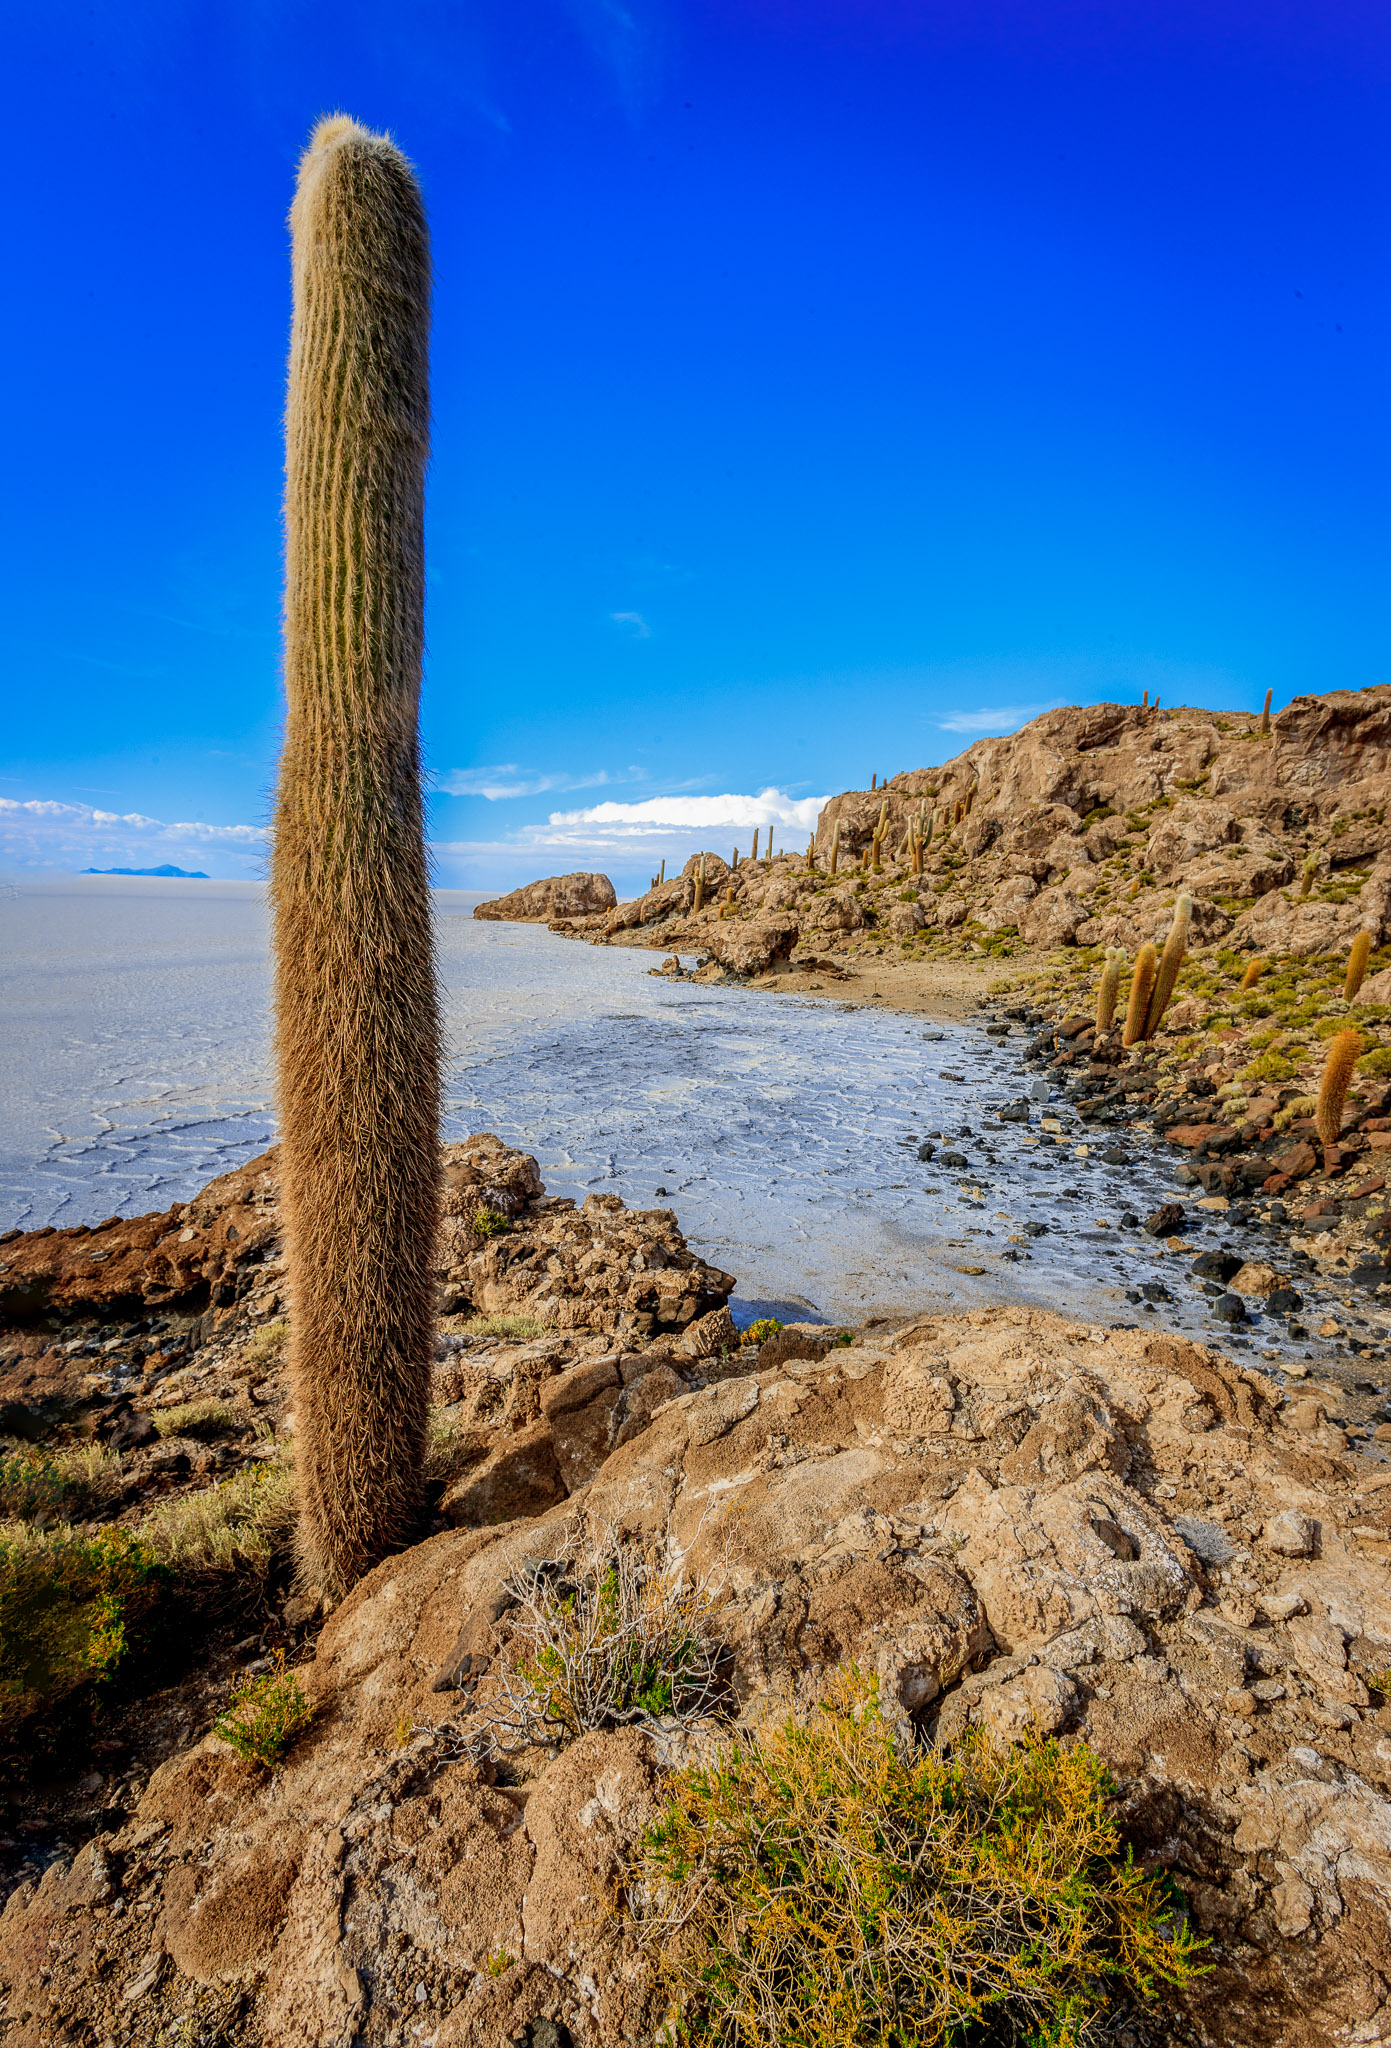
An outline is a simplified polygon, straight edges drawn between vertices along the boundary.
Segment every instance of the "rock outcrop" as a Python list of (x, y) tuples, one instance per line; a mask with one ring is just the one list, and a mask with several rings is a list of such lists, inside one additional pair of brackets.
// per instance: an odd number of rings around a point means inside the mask
[[(580, 1211), (571, 1199), (547, 1198), (535, 1160), (485, 1133), (442, 1148), (443, 1194), (439, 1271), (445, 1313), (526, 1314), (558, 1327), (611, 1329), (644, 1337), (662, 1329), (680, 1331), (724, 1303), (735, 1284), (733, 1277), (707, 1265), (689, 1250), (670, 1209), (629, 1212), (617, 1195), (590, 1195)], [(154, 1307), (191, 1312), (228, 1303), (281, 1269), (275, 1147), (212, 1182), (191, 1202), (158, 1214), (65, 1230), (13, 1231), (0, 1240), (0, 1325), (24, 1325), (54, 1311), (104, 1316)]]
[[(1187, 2039), (1234, 2048), (1383, 2041), (1391, 2031), (1391, 1749), (1379, 1707), (1391, 1658), (1391, 1500), (1383, 1466), (1313, 1450), (1271, 1381), (1196, 1344), (1151, 1333), (1085, 1327), (1039, 1311), (1012, 1308), (877, 1327), (764, 1367), (752, 1352), (711, 1383), (661, 1394), (632, 1436), (612, 1427), (625, 1398), (671, 1364), (628, 1378), (622, 1358), (592, 1361), (545, 1383), (549, 1438), (582, 1492), (536, 1516), (445, 1532), (381, 1566), (331, 1616), (300, 1675), (316, 1716), (275, 1775), (254, 1771), (209, 1734), (160, 1768), (134, 1814), (14, 1891), (0, 1927), (7, 2040), (22, 2048), (72, 2040), (154, 2038), (237, 2023), (237, 2042), (293, 2048), (430, 2039), (446, 2048), (565, 2038), (587, 2048), (651, 2038), (663, 2014), (652, 1960), (608, 1907), (624, 1859), (658, 1809), (667, 1765), (814, 1700), (832, 1668), (850, 1659), (873, 1672), (901, 1733), (949, 1742), (971, 1721), (1007, 1742), (1041, 1730), (1090, 1740), (1118, 1779), (1125, 1828), (1142, 1856), (1171, 1867), (1212, 1947), (1213, 1972), (1175, 2001)], [(680, 1551), (690, 1573), (715, 1573), (717, 1630), (731, 1657), (730, 1719), (687, 1731), (669, 1721), (588, 1732), (517, 1784), (491, 1767), (488, 1732), (510, 1639), (509, 1575), (556, 1550), (579, 1510), (593, 1523)]]
[(602, 874), (576, 872), (564, 876), (543, 878), (500, 897), (477, 905), (472, 913), (475, 919), (491, 921), (520, 921), (549, 923), (557, 919), (586, 917), (612, 910), (618, 900), (610, 879)]
[[(1009, 737), (980, 740), (947, 764), (898, 774), (874, 791), (847, 791), (829, 800), (818, 819), (813, 860), (787, 854), (731, 867), (709, 852), (704, 906), (694, 911), (694, 859), (679, 877), (602, 914), (557, 917), (554, 927), (602, 943), (643, 944), (704, 955), (742, 979), (766, 972), (803, 948), (853, 952), (971, 946), (983, 951), (1017, 943), (1040, 949), (1162, 940), (1179, 887), (1194, 894), (1193, 943), (1223, 939), (1252, 951), (1306, 957), (1343, 948), (1361, 927), (1379, 944), (1391, 936), (1391, 686), (1294, 699), (1263, 734), (1256, 716), (1183, 707), (1157, 710), (1111, 704), (1050, 711)], [(907, 840), (913, 819), (932, 823), (922, 872), (912, 872)], [(859, 872), (861, 859), (881, 825), (881, 872)], [(775, 923), (792, 927), (795, 945), (769, 941)], [(833, 840), (838, 846), (838, 872), (828, 873)]]

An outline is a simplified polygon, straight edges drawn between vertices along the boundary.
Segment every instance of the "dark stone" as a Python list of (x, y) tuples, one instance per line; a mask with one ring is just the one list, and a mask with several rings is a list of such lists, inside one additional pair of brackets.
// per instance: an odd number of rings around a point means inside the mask
[(1240, 1268), (1243, 1262), (1239, 1256), (1221, 1251), (1211, 1250), (1202, 1253), (1194, 1260), (1189, 1270), (1195, 1277), (1225, 1282), (1231, 1279)]
[(1010, 1027), (1008, 1023), (993, 1023), (985, 1026), (985, 1035), (994, 1038), (1002, 1038), (1008, 1036), (1010, 1032)]
[(1100, 1156), (1104, 1163), (1114, 1165), (1125, 1165), (1130, 1163), (1130, 1154), (1121, 1146), (1110, 1146), (1103, 1150)]
[(1007, 1123), (1028, 1124), (1030, 1113), (1028, 1102), (1019, 1100), (1005, 1105), (998, 1113), (999, 1120)]
[(1121, 1213), (1120, 1219), (1120, 1227), (1127, 1229), (1139, 1228), (1140, 1219), (1137, 1213), (1131, 1210), (1126, 1210)]
[(1307, 1341), (1309, 1333), (1306, 1327), (1295, 1322), (1291, 1322), (1288, 1327), (1288, 1333), (1291, 1339), (1298, 1341)]
[(918, 1146), (917, 1156), (919, 1160), (925, 1162), (929, 1161), (935, 1156), (936, 1146), (930, 1142), (924, 1142)]
[(939, 1162), (942, 1167), (962, 1169), (968, 1167), (969, 1161), (966, 1155), (956, 1150), (948, 1149), (941, 1153)]
[(1049, 1226), (1045, 1223), (1037, 1221), (1027, 1221), (1024, 1226), (1025, 1233), (1032, 1237), (1040, 1237), (1048, 1233)]
[(1265, 1306), (1268, 1311), (1277, 1314), (1285, 1314), (1303, 1307), (1303, 1297), (1296, 1289), (1286, 1286), (1275, 1289), (1267, 1296)]
[(1272, 1222), (1281, 1223), (1286, 1222), (1288, 1213), (1285, 1205), (1282, 1201), (1276, 1200), (1271, 1203), (1269, 1212)]
[(1168, 1202), (1160, 1205), (1144, 1222), (1143, 1229), (1153, 1237), (1167, 1236), (1177, 1231), (1183, 1222), (1184, 1212), (1182, 1205), (1175, 1202)]
[(1219, 1320), (1231, 1325), (1239, 1325), (1246, 1320), (1245, 1306), (1240, 1296), (1230, 1293), (1225, 1293), (1213, 1304), (1213, 1314)]
[(1141, 1284), (1140, 1293), (1142, 1298), (1149, 1302), (1168, 1302), (1173, 1300), (1173, 1296), (1164, 1284), (1160, 1282), (1147, 1282)]

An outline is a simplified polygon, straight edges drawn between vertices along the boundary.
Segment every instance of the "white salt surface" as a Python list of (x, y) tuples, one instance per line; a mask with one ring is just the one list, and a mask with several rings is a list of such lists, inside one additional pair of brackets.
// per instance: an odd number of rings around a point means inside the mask
[[(1127, 1202), (1144, 1212), (1167, 1190), (1144, 1160), (1118, 1172), (1097, 1163), (1104, 1136), (1079, 1158), (1070, 1146), (1028, 1150), (1018, 1126), (983, 1126), (983, 1105), (1016, 1096), (1025, 1084), (1011, 1052), (973, 1030), (860, 1007), (654, 979), (652, 952), (583, 946), (536, 927), (474, 923), (475, 896), (443, 891), (436, 900), (449, 1059), (446, 1136), (489, 1130), (536, 1155), (550, 1193), (616, 1192), (633, 1208), (670, 1204), (692, 1244), (739, 1278), (740, 1300), (836, 1318), (1010, 1298), (1114, 1315), (1120, 1286), (1154, 1276), (1156, 1246), (1113, 1226)], [(88, 1222), (165, 1207), (258, 1152), (275, 1136), (268, 1067), (269, 978), (263, 893), (257, 884), (13, 875), (0, 889), (0, 1228)], [(907, 1140), (939, 1131), (971, 1159), (964, 1173), (921, 1164)], [(1048, 1222), (1048, 1237), (1020, 1237), (1027, 1218)], [(1029, 1256), (1001, 1264), (1013, 1236)]]

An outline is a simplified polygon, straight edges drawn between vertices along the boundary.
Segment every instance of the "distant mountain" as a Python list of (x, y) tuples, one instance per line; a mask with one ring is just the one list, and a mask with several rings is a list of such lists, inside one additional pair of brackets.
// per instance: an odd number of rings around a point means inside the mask
[(174, 865), (164, 864), (159, 866), (142, 869), (118, 868), (103, 870), (92, 868), (82, 871), (87, 874), (100, 874), (118, 876), (199, 879), (210, 879), (203, 871), (186, 871)]

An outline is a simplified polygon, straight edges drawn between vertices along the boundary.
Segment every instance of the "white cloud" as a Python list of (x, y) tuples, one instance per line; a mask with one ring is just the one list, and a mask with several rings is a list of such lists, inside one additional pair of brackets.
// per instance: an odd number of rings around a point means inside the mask
[(559, 845), (577, 842), (627, 845), (637, 841), (716, 832), (722, 835), (774, 825), (810, 832), (827, 797), (794, 798), (772, 786), (755, 795), (730, 793), (713, 796), (662, 796), (635, 803), (606, 802), (576, 810), (552, 812), (545, 825), (526, 828), (533, 844)]
[(630, 638), (641, 639), (651, 637), (651, 629), (641, 614), (635, 611), (611, 612), (610, 617), (615, 624), (625, 628)]
[(0, 799), (0, 861), (19, 867), (68, 868), (102, 865), (187, 865), (192, 855), (222, 854), (236, 874), (259, 870), (268, 834), (258, 825), (215, 825), (200, 821), (167, 822), (141, 813), (121, 813), (63, 801)]
[(606, 785), (611, 779), (605, 770), (577, 777), (526, 770), (515, 764), (501, 764), (447, 772), (436, 780), (438, 789), (445, 794), (461, 796), (478, 796), (490, 801), (527, 797), (559, 790), (572, 790)]
[(940, 730), (954, 733), (976, 735), (1000, 735), (1012, 733), (1044, 712), (1056, 708), (1067, 700), (1054, 698), (1044, 702), (1021, 705), (1009, 705), (956, 713), (934, 721)]

